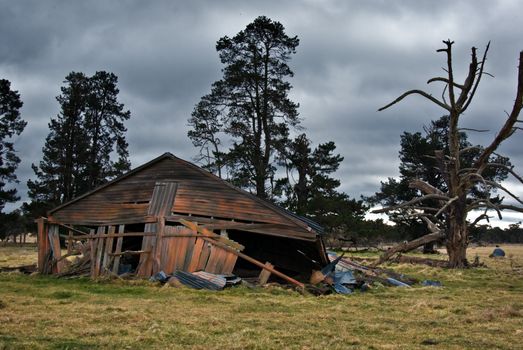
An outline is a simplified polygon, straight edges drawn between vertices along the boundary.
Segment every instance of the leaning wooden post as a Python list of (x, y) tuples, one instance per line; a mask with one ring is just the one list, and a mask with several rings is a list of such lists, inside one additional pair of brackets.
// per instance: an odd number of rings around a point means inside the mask
[[(118, 236), (115, 250), (115, 254), (120, 254), (122, 249), (123, 240), (123, 236)], [(115, 255), (115, 257), (113, 267), (113, 273), (117, 275), (118, 275), (120, 259), (120, 255)], [(119, 234), (123, 234), (125, 230), (125, 226), (123, 225), (119, 225), (118, 232)]]
[(55, 224), (51, 224), (48, 230), (48, 239), (52, 253), (52, 273), (60, 273), (63, 263), (61, 260), (61, 250), (59, 236), (59, 227)]
[[(270, 279), (271, 272), (265, 269), (262, 269), (258, 278), (258, 281), (259, 285), (265, 285), (268, 281), (269, 277)], [(265, 266), (266, 266), (269, 268), (274, 268), (274, 267), (271, 263), (267, 262), (266, 262)]]
[(46, 224), (46, 218), (42, 217), (36, 220), (38, 231), (37, 237), (38, 251), (38, 270), (40, 273), (44, 273), (46, 263), (46, 259), (49, 255), (50, 246), (47, 233), (48, 227)]

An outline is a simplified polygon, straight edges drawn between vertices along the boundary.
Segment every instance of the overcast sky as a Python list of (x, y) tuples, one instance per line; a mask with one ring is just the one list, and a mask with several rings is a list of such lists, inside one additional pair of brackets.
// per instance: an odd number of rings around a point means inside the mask
[[(447, 38), (455, 40), (454, 51), (458, 78), (464, 78), (472, 45), (478, 47), (481, 55), (488, 41), (492, 41), (486, 68), (495, 78), (486, 77), (477, 94), (476, 100), (463, 118), (462, 126), (491, 130), (487, 133), (470, 135), (472, 142), (485, 144), (504, 122), (504, 112), (512, 108), (515, 92), (519, 50), (523, 50), (523, 14), (520, 1), (472, 1), (370, 1), (211, 1), (16, 1), (0, 0), (0, 77), (11, 81), (13, 89), (18, 90), (24, 103), (22, 115), (29, 125), (15, 143), (22, 161), (17, 172), (20, 183), (18, 187), (22, 200), (27, 200), (26, 181), (33, 176), (30, 164), (39, 162), (50, 119), (60, 111), (56, 99), (65, 76), (73, 70), (91, 75), (100, 70), (111, 71), (119, 77), (120, 100), (133, 115), (126, 125), (132, 167), (139, 166), (166, 151), (190, 161), (197, 151), (187, 137), (187, 120), (194, 106), (222, 74), (214, 43), (222, 36), (233, 36), (261, 14), (283, 24), (289, 36), (298, 35), (300, 43), (290, 65), (295, 74), (291, 98), (300, 105), (299, 111), (308, 135), (315, 144), (332, 140), (345, 159), (337, 176), (342, 182), (342, 190), (354, 197), (373, 194), (387, 177), (398, 175), (399, 140), (403, 131), (422, 131), (423, 126), (443, 115), (443, 111), (422, 98), (412, 97), (382, 113), (376, 110), (408, 89), (422, 88), (440, 97), (442, 85), (426, 86), (428, 78), (444, 74), (445, 56), (436, 52)], [(499, 152), (508, 156), (519, 171), (523, 173), (523, 133), (518, 133)], [(523, 196), (523, 186), (508, 183), (514, 191)], [(506, 213), (507, 223), (516, 220), (514, 215)]]

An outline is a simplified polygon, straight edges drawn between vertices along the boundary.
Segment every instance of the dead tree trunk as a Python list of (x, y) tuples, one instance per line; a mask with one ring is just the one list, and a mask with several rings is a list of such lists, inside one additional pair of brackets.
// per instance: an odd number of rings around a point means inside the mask
[(467, 267), (468, 265), (466, 254), (468, 243), (468, 225), (466, 219), (466, 199), (464, 196), (461, 201), (456, 201), (451, 209), (449, 213), (446, 246), (449, 259), (449, 267), (454, 268), (460, 268)]

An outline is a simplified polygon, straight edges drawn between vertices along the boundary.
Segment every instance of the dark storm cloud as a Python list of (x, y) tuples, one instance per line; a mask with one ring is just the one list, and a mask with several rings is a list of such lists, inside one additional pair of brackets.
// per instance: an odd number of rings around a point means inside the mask
[[(417, 132), (445, 112), (419, 97), (412, 97), (384, 112), (376, 110), (410, 88), (423, 88), (439, 98), (442, 85), (425, 85), (428, 78), (444, 74), (445, 56), (435, 50), (442, 47), (441, 39), (455, 39), (455, 60), (459, 78), (466, 73), (471, 46), (477, 46), (481, 54), (488, 40), (492, 41), (486, 70), (497, 78), (486, 78), (463, 122), (464, 126), (491, 130), (487, 133), (471, 134), (473, 143), (488, 143), (503, 122), (504, 110), (511, 110), (514, 96), (518, 53), (523, 47), (523, 38), (517, 29), (523, 21), (518, 1), (307, 1), (293, 2), (271, 1), (89, 1), (0, 1), (0, 77), (9, 79), (24, 101), (23, 114), (29, 125), (16, 143), (22, 160), (18, 173), (20, 195), (25, 196), (25, 182), (32, 177), (30, 164), (39, 161), (50, 118), (58, 113), (57, 96), (64, 78), (71, 70), (92, 74), (99, 70), (113, 71), (119, 78), (120, 99), (133, 115), (127, 124), (130, 155), (134, 167), (168, 150), (190, 161), (196, 152), (187, 136), (187, 119), (201, 96), (209, 92), (211, 84), (221, 76), (221, 66), (215, 48), (216, 41), (224, 35), (233, 36), (259, 15), (265, 15), (282, 23), (289, 35), (298, 35), (301, 43), (290, 64), (295, 73), (291, 98), (300, 104), (300, 114), (307, 132), (315, 144), (334, 140), (345, 159), (337, 175), (342, 179), (342, 189), (352, 196), (368, 195), (378, 190), (380, 180), (397, 175), (399, 140), (402, 131)], [(523, 157), (519, 134), (500, 149), (521, 170)]]

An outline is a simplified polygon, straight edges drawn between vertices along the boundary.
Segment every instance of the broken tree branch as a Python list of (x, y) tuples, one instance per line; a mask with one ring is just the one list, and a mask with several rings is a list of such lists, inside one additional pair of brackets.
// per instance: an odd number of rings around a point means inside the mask
[(420, 197), (416, 198), (407, 202), (402, 203), (398, 205), (392, 206), (385, 208), (373, 210), (372, 213), (385, 213), (394, 210), (402, 208), (407, 207), (425, 200), (432, 199), (444, 200), (447, 201), (451, 199), (446, 196), (435, 194), (430, 194)]
[(521, 204), (523, 204), (523, 202), (521, 199), (506, 188), (500, 184), (494, 181), (492, 181), (486, 180), (486, 183), (492, 186), (502, 190), (514, 199)]
[(480, 66), (478, 74), (478, 77), (475, 82), (474, 87), (473, 87), (468, 100), (462, 108), (461, 113), (465, 112), (468, 107), (473, 99), (474, 96), (476, 92), (480, 82), (483, 75), (483, 74), (487, 74), (489, 73), (484, 73), (484, 65), (486, 61), (487, 55), (490, 45), (490, 41), (489, 41), (485, 49), (484, 53)]
[(433, 216), (437, 217), (442, 213), (455, 201), (460, 198), (458, 196), (454, 196), (456, 197), (451, 198), (446, 204), (439, 209), (439, 211)]
[(493, 167), (498, 167), (506, 169), (507, 171), (519, 181), (522, 183), (523, 183), (523, 177), (518, 174), (514, 171), (512, 167), (509, 167), (503, 164), (495, 163), (488, 163), (488, 165), (486, 166)]
[[(451, 83), (450, 82), (447, 78), (439, 77), (435, 77), (430, 79), (427, 81), (427, 84), (431, 84), (430, 83), (439, 81), (443, 82), (447, 84)], [(454, 82), (454, 86), (460, 89), (464, 89), (464, 86), (460, 84)]]
[(417, 189), (424, 193), (428, 195), (432, 194), (444, 197), (446, 197), (441, 199), (448, 200), (449, 198), (442, 191), (426, 182), (423, 181), (418, 179), (416, 179), (409, 182), (409, 188)]
[(404, 242), (393, 247), (388, 249), (384, 254), (382, 254), (378, 260), (371, 265), (376, 266), (383, 263), (389, 259), (394, 255), (398, 253), (404, 253), (410, 251), (428, 243), (440, 240), (445, 238), (445, 234), (440, 231), (434, 232), (423, 236), (419, 238), (408, 242)]
[(412, 94), (418, 94), (426, 98), (441, 107), (448, 111), (452, 110), (450, 106), (438, 100), (431, 95), (421, 90), (414, 89), (416, 90), (411, 90), (406, 92), (387, 105), (378, 109), (378, 111), (382, 111), (388, 108), (404, 99), (406, 97)]
[(483, 152), (476, 161), (474, 167), (478, 168), (478, 172), (481, 173), (487, 165), (490, 156), (498, 147), (503, 141), (511, 135), (513, 127), (517, 120), (521, 110), (523, 107), (523, 51), (522, 51), (519, 58), (518, 81), (516, 96), (512, 110), (508, 118), (503, 126), (490, 145), (485, 148)]
[(507, 205), (502, 204), (498, 205), (498, 207), (503, 210), (510, 210), (518, 212), (523, 213), (523, 208), (521, 207), (516, 206), (512, 205)]

